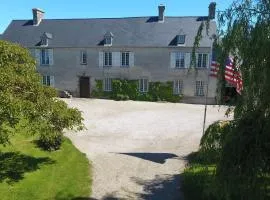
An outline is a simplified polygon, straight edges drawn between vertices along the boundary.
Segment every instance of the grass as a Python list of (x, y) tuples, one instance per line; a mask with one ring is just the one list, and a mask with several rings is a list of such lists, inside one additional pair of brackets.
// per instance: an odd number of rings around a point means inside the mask
[(24, 136), (18, 134), (11, 139), (12, 145), (4, 147), (0, 146), (0, 188), (1, 200), (15, 200), (19, 199), (32, 200), (49, 200), (53, 199), (64, 200), (75, 199), (81, 197), (89, 197), (91, 192), (90, 164), (84, 153), (79, 152), (66, 137), (60, 150), (53, 152), (46, 152), (35, 146), (34, 137)]
[[(197, 151), (199, 152), (192, 153), (188, 158), (189, 163), (182, 175), (183, 179), (182, 187), (185, 199), (186, 200), (216, 200), (227, 199), (223, 196), (221, 194), (219, 183), (216, 179), (216, 161), (215, 161), (216, 156), (213, 156), (214, 159), (209, 159), (209, 154), (204, 154), (203, 155), (201, 151)], [(267, 185), (267, 188), (261, 187), (262, 191), (258, 190), (255, 192), (260, 192), (258, 200), (261, 199), (270, 199), (270, 180), (268, 175), (264, 176), (266, 177), (261, 177), (260, 180), (261, 183)], [(241, 194), (235, 192), (236, 196), (230, 197), (230, 199), (235, 200), (241, 199)], [(242, 185), (245, 186), (247, 185)]]
[(215, 175), (216, 165), (213, 163), (209, 162), (205, 162), (205, 161), (197, 152), (191, 154), (188, 159), (189, 160), (189, 164), (182, 175), (183, 179), (183, 184), (182, 186), (185, 198), (185, 200), (194, 200), (192, 199), (201, 200), (205, 200), (203, 199), (212, 200), (216, 200), (215, 196), (214, 198), (214, 193), (216, 192)]

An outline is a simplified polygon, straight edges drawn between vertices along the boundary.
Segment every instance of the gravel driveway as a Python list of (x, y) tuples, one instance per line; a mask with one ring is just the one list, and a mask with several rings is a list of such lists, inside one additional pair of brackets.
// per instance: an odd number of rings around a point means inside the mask
[[(202, 127), (204, 106), (200, 105), (140, 102), (128, 101), (123, 102), (107, 100), (85, 99), (78, 99), (74, 98), (65, 100), (70, 106), (78, 108), (84, 112), (85, 123), (88, 130), (74, 134), (70, 133), (67, 134), (79, 150), (87, 154), (87, 157), (93, 162), (93, 176), (92, 199), (104, 200), (115, 199), (145, 199), (162, 200), (183, 199), (180, 189), (180, 174), (184, 168), (186, 163), (185, 157), (193, 151), (197, 151), (202, 131)], [(225, 107), (212, 106), (208, 106), (207, 119), (207, 125), (219, 119), (224, 119)]]

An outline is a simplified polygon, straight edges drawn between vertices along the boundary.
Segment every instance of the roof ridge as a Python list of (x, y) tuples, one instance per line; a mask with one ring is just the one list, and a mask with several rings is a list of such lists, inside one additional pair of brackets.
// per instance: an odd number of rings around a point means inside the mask
[[(52, 19), (48, 18), (42, 19), (46, 21), (47, 20), (92, 20), (109, 19), (130, 19), (135, 18), (133, 19), (140, 18), (150, 18), (159, 17), (157, 16), (138, 16), (134, 17), (110, 17), (106, 18), (108, 17), (94, 18), (63, 18), (59, 19), (61, 18), (56, 19), (58, 18), (54, 18)], [(165, 16), (165, 20), (167, 18), (192, 18), (207, 17), (205, 16)], [(20, 21), (31, 20), (33, 19), (13, 19), (13, 21)]]

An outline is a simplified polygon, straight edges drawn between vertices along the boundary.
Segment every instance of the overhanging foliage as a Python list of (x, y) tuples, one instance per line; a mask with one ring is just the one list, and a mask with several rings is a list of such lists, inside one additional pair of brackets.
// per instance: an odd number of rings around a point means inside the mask
[[(227, 10), (218, 13), (219, 33), (215, 46), (218, 51), (218, 61), (221, 65), (219, 73), (219, 78), (218, 91), (221, 96), (224, 90), (224, 73), (225, 61), (229, 55), (233, 55), (235, 59), (235, 64), (239, 67), (242, 74), (244, 88), (235, 108), (233, 126), (227, 131), (220, 154), (220, 160), (217, 164), (216, 176), (220, 190), (219, 194), (215, 194), (221, 199), (265, 199), (269, 198), (270, 176), (270, 136), (269, 132), (270, 124), (270, 43), (270, 2), (265, 0), (236, 0)], [(196, 37), (200, 39), (200, 34)]]
[[(75, 129), (79, 130), (83, 128), (81, 112), (76, 109), (68, 108), (66, 103), (56, 98), (56, 90), (50, 87), (44, 86), (41, 83), (41, 78), (36, 69), (35, 62), (28, 50), (14, 44), (8, 42), (0, 41), (0, 144), (7, 144), (11, 135), (22, 132), (26, 132), (30, 134), (39, 134), (43, 140), (57, 136), (62, 137), (62, 133), (64, 129)], [(58, 149), (61, 142), (56, 145), (52, 142), (52, 146), (47, 146), (47, 149)]]

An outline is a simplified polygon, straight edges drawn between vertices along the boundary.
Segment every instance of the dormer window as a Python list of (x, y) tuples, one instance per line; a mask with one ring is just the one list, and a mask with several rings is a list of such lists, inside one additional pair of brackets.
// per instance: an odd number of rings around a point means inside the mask
[(41, 46), (48, 46), (48, 39), (44, 37), (41, 39)]
[(180, 46), (185, 44), (185, 39), (186, 35), (177, 35), (177, 46)]
[(53, 39), (52, 38), (52, 34), (50, 33), (45, 33), (47, 32), (43, 33), (43, 35), (41, 37), (40, 46), (48, 46), (49, 42), (49, 40)]
[(105, 45), (110, 45), (111, 47), (112, 43), (112, 38), (105, 38)]
[(104, 36), (104, 46), (112, 46), (113, 36), (114, 35), (110, 32), (107, 32)]

